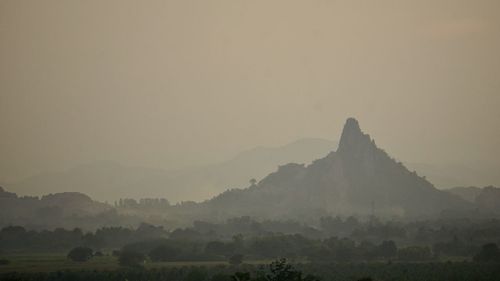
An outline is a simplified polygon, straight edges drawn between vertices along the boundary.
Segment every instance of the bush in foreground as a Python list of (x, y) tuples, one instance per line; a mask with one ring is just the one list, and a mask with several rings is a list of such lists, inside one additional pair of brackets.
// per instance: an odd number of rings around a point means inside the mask
[(484, 245), (483, 245), (480, 251), (477, 255), (474, 256), (474, 261), (479, 262), (500, 262), (500, 251), (498, 247), (495, 243), (489, 243)]
[(161, 245), (154, 248), (149, 252), (149, 256), (151, 260), (155, 262), (162, 261), (174, 261), (178, 255), (180, 251), (177, 249), (171, 246), (167, 245)]
[(317, 281), (321, 280), (316, 276), (310, 275), (303, 276), (302, 271), (295, 269), (291, 264), (287, 263), (286, 259), (280, 259), (271, 263), (266, 271), (259, 274), (259, 276), (252, 278), (251, 274), (247, 272), (236, 272), (232, 277), (232, 281)]
[(243, 255), (239, 254), (236, 254), (232, 255), (229, 259), (229, 264), (234, 265), (232, 266), (237, 266), (243, 263)]
[(77, 247), (75, 248), (74, 248), (69, 252), (67, 256), (70, 260), (78, 262), (84, 262), (88, 260), (93, 256), (93, 250), (87, 247)]
[(145, 259), (145, 258), (144, 254), (138, 252), (127, 250), (129, 251), (121, 251), (120, 255), (119, 256), (119, 264), (122, 266), (134, 267), (138, 267), (142, 265), (144, 263)]

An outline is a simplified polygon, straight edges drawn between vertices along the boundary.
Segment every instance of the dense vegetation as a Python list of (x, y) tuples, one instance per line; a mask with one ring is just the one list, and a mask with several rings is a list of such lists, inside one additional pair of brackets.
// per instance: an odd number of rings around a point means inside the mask
[(117, 227), (109, 227), (86, 233), (79, 229), (68, 230), (58, 229), (51, 231), (31, 231), (18, 226), (5, 227), (0, 232), (0, 250), (5, 253), (19, 252), (68, 253), (71, 249), (82, 246), (98, 251), (110, 253), (114, 250), (131, 250), (139, 252), (154, 261), (191, 261), (226, 260), (235, 255), (243, 255), (245, 259), (271, 259), (279, 257), (312, 261), (363, 261), (390, 260), (413, 261), (443, 260), (449, 257), (469, 259), (480, 252), (482, 246), (487, 244), (500, 245), (500, 220), (475, 221), (461, 220), (447, 220), (412, 222), (407, 223), (392, 221), (382, 222), (373, 218), (363, 222), (353, 217), (343, 218), (323, 217), (315, 228), (294, 222), (268, 221), (258, 222), (246, 217), (231, 219), (221, 225), (205, 222), (195, 222), (192, 227), (168, 231), (160, 227), (144, 224), (136, 229)]
[[(482, 220), (448, 219), (413, 221), (380, 220), (376, 218), (336, 217), (321, 217), (314, 224), (308, 225), (292, 221), (257, 221), (247, 217), (238, 217), (219, 223), (197, 221), (190, 227), (167, 230), (160, 226), (142, 224), (138, 228), (110, 227), (100, 228), (93, 232), (85, 232), (78, 228), (70, 230), (58, 228), (51, 230), (36, 231), (17, 226), (8, 226), (0, 230), (0, 280), (222, 280), (257, 281), (272, 273), (271, 267), (261, 268), (258, 264), (279, 258), (287, 258), (296, 268), (289, 268), (292, 280), (344, 280), (404, 280), (499, 280), (500, 245), (500, 221), (494, 219)], [(16, 255), (34, 255), (29, 262), (18, 262)], [(56, 262), (37, 255), (56, 254), (61, 258)], [(34, 259), (42, 263), (33, 267)]]

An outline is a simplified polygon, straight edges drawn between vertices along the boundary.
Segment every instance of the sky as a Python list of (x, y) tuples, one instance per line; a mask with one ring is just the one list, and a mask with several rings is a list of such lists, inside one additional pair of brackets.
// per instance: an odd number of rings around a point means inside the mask
[(348, 116), (357, 118), (362, 129), (376, 139), (377, 144), (399, 160), (412, 162), (465, 164), (483, 169), (500, 170), (500, 2), (495, 0), (453, 1), (435, 0), (404, 1), (236, 1), (181, 0), (177, 1), (20, 1), (0, 0), (0, 182), (16, 181), (42, 172), (65, 169), (83, 163), (106, 160), (132, 165), (170, 169), (221, 161), (251, 147), (282, 145), (304, 137), (338, 140), (343, 125)]

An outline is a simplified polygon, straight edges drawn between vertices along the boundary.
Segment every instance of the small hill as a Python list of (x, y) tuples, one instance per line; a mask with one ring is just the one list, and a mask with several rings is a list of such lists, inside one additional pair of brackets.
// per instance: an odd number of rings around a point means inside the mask
[(59, 193), (46, 195), (42, 197), (26, 196), (21, 197), (14, 193), (8, 192), (0, 188), (0, 204), (1, 208), (0, 215), (0, 227), (8, 225), (20, 225), (27, 226), (31, 228), (48, 228), (68, 226), (69, 221), (73, 222), (71, 226), (75, 227), (79, 223), (84, 224), (82, 220), (88, 217), (96, 216), (112, 210), (112, 207), (106, 204), (95, 201), (85, 194), (72, 192)]
[(487, 186), (482, 189), (480, 193), (476, 196), (475, 201), (477, 205), (496, 214), (500, 214), (500, 188), (495, 187), (491, 186)]
[(472, 186), (468, 187), (455, 187), (448, 189), (446, 189), (446, 191), (461, 197), (462, 198), (470, 202), (474, 202), (476, 201), (476, 197), (482, 192), (482, 189), (478, 187)]

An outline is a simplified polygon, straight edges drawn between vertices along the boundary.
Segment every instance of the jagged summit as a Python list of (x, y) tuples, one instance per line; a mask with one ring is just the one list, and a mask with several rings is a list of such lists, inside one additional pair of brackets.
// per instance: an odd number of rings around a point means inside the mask
[(362, 133), (360, 128), (359, 123), (356, 119), (351, 117), (352, 118), (348, 118), (345, 123), (342, 134), (342, 137), (346, 137), (352, 135), (361, 135)]
[(348, 118), (344, 126), (341, 136), (338, 149), (337, 151), (341, 153), (354, 153), (358, 152), (364, 146), (370, 145), (371, 141), (369, 134), (364, 134), (361, 130), (358, 121), (354, 118)]
[(353, 118), (348, 118), (343, 129), (337, 152), (338, 157), (342, 158), (344, 169), (344, 175), (355, 181), (362, 175), (367, 176), (373, 176), (376, 172), (377, 166), (381, 166), (381, 160), (387, 157), (386, 153), (376, 147), (375, 143), (368, 134), (363, 133), (360, 128), (358, 121)]

